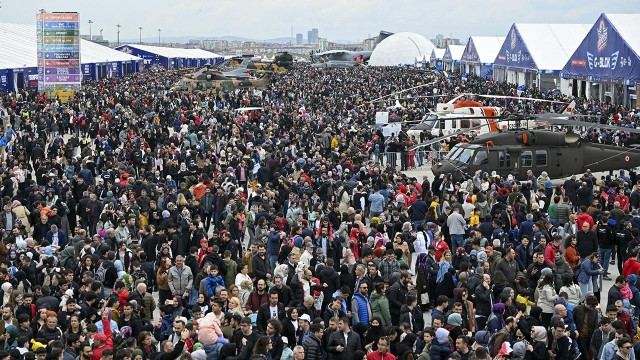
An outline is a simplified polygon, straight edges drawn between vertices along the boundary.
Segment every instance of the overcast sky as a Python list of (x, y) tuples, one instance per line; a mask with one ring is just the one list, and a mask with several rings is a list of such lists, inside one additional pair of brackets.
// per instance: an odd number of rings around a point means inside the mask
[(471, 35), (483, 35), (506, 36), (510, 25), (515, 22), (548, 23), (582, 23), (593, 24), (600, 13), (638, 13), (637, 2), (629, 0), (589, 1), (565, 0), (490, 0), (486, 1), (456, 0), (314, 0), (170, 0), (109, 0), (105, 1), (85, 0), (0, 0), (0, 22), (33, 23), (37, 11), (42, 8), (49, 12), (60, 11), (76, 11), (80, 13), (83, 34), (89, 34), (88, 20), (93, 20), (92, 33), (97, 35), (102, 28), (106, 40), (116, 41), (116, 24), (121, 24), (121, 39), (138, 39), (138, 27), (143, 27), (143, 37), (157, 37), (159, 27), (163, 37), (202, 36), (220, 36), (231, 35), (257, 39), (265, 39), (290, 36), (292, 24), (294, 33), (303, 33), (306, 39), (306, 31), (314, 27), (319, 28), (319, 35), (330, 40), (359, 40), (376, 35), (381, 29), (393, 32), (412, 31), (433, 39), (437, 33), (464, 39)]

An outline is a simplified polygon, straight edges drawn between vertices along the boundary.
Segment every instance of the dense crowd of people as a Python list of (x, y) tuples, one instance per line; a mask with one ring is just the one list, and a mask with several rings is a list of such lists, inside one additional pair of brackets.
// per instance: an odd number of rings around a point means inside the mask
[[(398, 68), (313, 69), (296, 64), (288, 73), (275, 75), (270, 88), (191, 94), (169, 91), (183, 73), (156, 68), (121, 78), (84, 83), (83, 90), (67, 102), (24, 91), (2, 95), (0, 105), (6, 115), (0, 140), (1, 162), (0, 269), (3, 320), (0, 324), (0, 359), (313, 359), (555, 359), (633, 359), (638, 321), (632, 309), (639, 304), (640, 189), (634, 174), (597, 179), (589, 172), (556, 188), (544, 174), (531, 174), (526, 181), (478, 175), (462, 183), (408, 176), (392, 164), (373, 161), (392, 146), (406, 146), (421, 140), (399, 136), (389, 139), (373, 126), (375, 113), (389, 104), (373, 100), (395, 93), (402, 94), (405, 108), (390, 115), (409, 122), (422, 118), (439, 98), (426, 96), (454, 93), (516, 94), (516, 85)], [(509, 101), (509, 110), (551, 111), (549, 102)], [(602, 289), (614, 257), (620, 274), (611, 289)], [(633, 122), (632, 114), (624, 111), (611, 121)], [(559, 96), (528, 90), (523, 95), (550, 98)], [(603, 290), (608, 298), (606, 309), (599, 308)], [(252, 106), (262, 109), (238, 112), (234, 109)]]

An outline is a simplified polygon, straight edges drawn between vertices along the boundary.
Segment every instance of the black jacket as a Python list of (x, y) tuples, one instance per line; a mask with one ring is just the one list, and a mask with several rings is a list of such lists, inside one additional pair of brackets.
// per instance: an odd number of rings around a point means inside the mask
[(491, 307), (493, 294), (491, 288), (487, 289), (481, 284), (476, 287), (475, 292), (475, 306), (476, 314), (487, 317), (491, 314)]
[(595, 232), (591, 231), (585, 232), (581, 230), (576, 235), (577, 241), (578, 239), (576, 250), (577, 248), (578, 253), (582, 259), (584, 259), (598, 250), (598, 238)]
[(154, 354), (153, 353), (152, 359), (155, 360), (170, 360), (177, 359), (182, 352), (183, 352), (185, 344), (185, 342), (182, 338), (177, 342), (179, 343), (175, 344), (174, 349), (171, 353), (158, 352)]
[(413, 332), (417, 333), (424, 330), (425, 326), (423, 315), (421, 311), (417, 305), (412, 311), (406, 304), (401, 307), (400, 314), (401, 312), (399, 323), (403, 323), (405, 322), (410, 324)]
[(589, 339), (595, 331), (599, 326), (598, 315), (598, 311), (595, 309), (588, 310), (584, 304), (580, 304), (574, 308), (573, 312), (574, 322), (577, 324), (581, 324), (585, 321), (589, 321)]
[[(399, 280), (389, 288), (388, 298), (392, 319), (399, 319), (395, 321), (399, 321), (402, 306), (406, 304), (406, 297), (408, 293), (408, 290), (406, 286), (402, 285), (400, 281)], [(394, 323), (394, 325), (398, 325), (399, 323)]]
[[(348, 333), (346, 344), (344, 334), (342, 331), (336, 331), (330, 336), (329, 341), (326, 347), (328, 353), (333, 355), (333, 360), (354, 359), (355, 355), (355, 351), (361, 350), (361, 343), (359, 335), (352, 330)], [(337, 351), (337, 345), (341, 345), (345, 347), (342, 352)]]
[[(338, 273), (334, 269), (330, 267), (325, 266), (319, 273), (318, 277), (324, 294), (325, 303), (329, 302), (332, 296), (341, 286)], [(328, 285), (326, 288), (322, 285), (326, 283)]]
[(313, 334), (310, 334), (305, 341), (303, 345), (305, 355), (305, 359), (310, 360), (323, 360), (325, 355), (321, 340)]
[[(266, 328), (268, 320), (272, 318), (272, 314), (270, 312), (270, 304), (267, 302), (260, 307), (258, 311), (256, 322), (257, 330), (262, 333), (266, 333)], [(285, 315), (284, 305), (279, 302), (277, 306), (277, 310), (278, 312), (277, 316), (278, 320), (284, 319)]]
[(252, 277), (256, 277), (255, 281), (262, 279), (266, 280), (266, 275), (271, 272), (265, 255), (264, 259), (258, 255), (255, 255), (252, 260), (252, 271), (253, 269)]

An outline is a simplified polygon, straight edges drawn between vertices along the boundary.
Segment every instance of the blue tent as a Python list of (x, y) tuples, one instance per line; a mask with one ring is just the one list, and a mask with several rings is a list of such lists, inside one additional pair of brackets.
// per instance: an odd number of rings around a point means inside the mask
[(636, 14), (621, 15), (602, 13), (582, 42), (567, 62), (562, 71), (562, 77), (567, 78), (600, 82), (610, 82), (623, 83), (628, 85), (640, 83), (640, 43), (637, 39), (640, 32), (640, 15)]

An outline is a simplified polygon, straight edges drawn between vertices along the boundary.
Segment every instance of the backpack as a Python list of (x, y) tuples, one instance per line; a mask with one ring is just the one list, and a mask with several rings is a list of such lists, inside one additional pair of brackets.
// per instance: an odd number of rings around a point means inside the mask
[(497, 315), (492, 312), (488, 318), (487, 321), (485, 328), (485, 330), (492, 334), (492, 335), (497, 333), (499, 331), (491, 331), (491, 329), (489, 327), (492, 321), (496, 319), (498, 319)]
[(491, 356), (491, 357), (495, 357), (497, 354), (494, 353), (493, 349), (495, 344), (495, 340), (498, 334), (505, 329), (504, 328), (499, 331), (492, 334), (491, 335), (488, 342), (488, 351)]
[(141, 269), (142, 270), (137, 270), (132, 273), (131, 275), (132, 279), (132, 283), (136, 285), (139, 280), (142, 280), (143, 283), (148, 284), (148, 282), (147, 275), (145, 271)]
[(104, 262), (102, 262), (99, 266), (95, 273), (94, 278), (97, 281), (104, 284), (106, 273), (108, 269), (104, 264)]
[(78, 265), (78, 264), (75, 258), (71, 256), (69, 256), (62, 265), (65, 269), (76, 269)]

